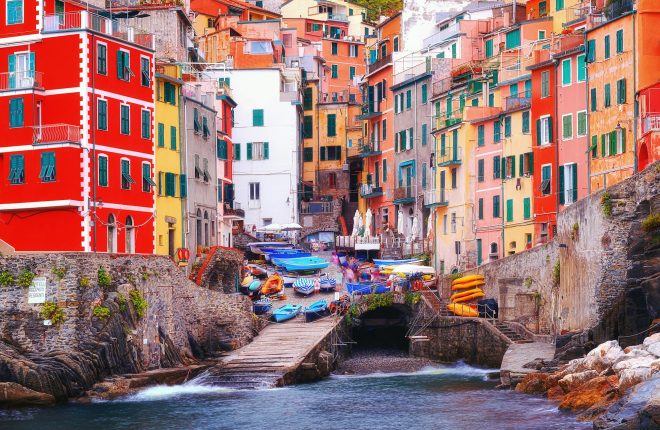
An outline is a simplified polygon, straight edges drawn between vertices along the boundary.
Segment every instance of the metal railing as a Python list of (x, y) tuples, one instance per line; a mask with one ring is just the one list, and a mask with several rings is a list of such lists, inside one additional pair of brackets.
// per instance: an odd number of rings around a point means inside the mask
[(368, 183), (365, 184), (361, 184), (360, 187), (360, 195), (363, 197), (367, 197), (382, 193), (382, 186), (378, 186)]
[(642, 135), (651, 131), (660, 131), (660, 114), (653, 114), (642, 118)]
[(154, 39), (153, 34), (145, 32), (134, 27), (126, 25), (124, 22), (108, 18), (85, 11), (71, 12), (45, 15), (43, 32), (46, 33), (84, 29), (88, 29), (151, 49), (154, 49)]
[(328, 17), (327, 19), (331, 21), (335, 21), (348, 22), (348, 16), (345, 14), (328, 13)]
[(427, 189), (424, 193), (424, 204), (428, 206), (429, 205), (443, 205), (448, 204), (446, 197), (445, 189)]
[(393, 55), (389, 54), (379, 59), (372, 63), (367, 66), (367, 73), (371, 73), (388, 64), (391, 64), (392, 60), (392, 56)]
[(334, 208), (334, 202), (330, 201), (302, 201), (300, 204), (300, 214), (325, 214), (332, 213)]
[(531, 97), (505, 97), (505, 110), (511, 110), (527, 108), (531, 107)]
[(436, 129), (440, 129), (452, 126), (457, 124), (461, 122), (463, 113), (462, 113), (461, 109), (446, 113), (448, 112), (443, 113), (436, 118)]
[(435, 45), (444, 41), (450, 37), (455, 36), (460, 30), (460, 22), (457, 22), (444, 29), (428, 37), (423, 40), (423, 47), (427, 47)]
[(74, 143), (79, 144), (81, 140), (80, 127), (78, 126), (66, 124), (54, 124), (50, 125), (32, 126), (33, 132), (33, 145), (43, 144), (70, 143)]
[(374, 245), (380, 247), (380, 238), (376, 236), (362, 237), (364, 236), (337, 236), (335, 240), (335, 246), (342, 248), (355, 248), (356, 245)]
[(441, 148), (440, 154), (437, 156), (438, 166), (444, 166), (456, 164), (460, 164), (462, 159), (462, 147), (454, 147), (451, 145), (444, 148), (444, 152)]
[(416, 198), (414, 191), (414, 185), (407, 185), (405, 186), (399, 186), (394, 189), (393, 196), (395, 201), (400, 200), (408, 199), (412, 199)]
[(43, 88), (43, 72), (31, 71), (10, 72), (0, 73), (0, 91), (6, 91), (28, 89), (32, 89)]

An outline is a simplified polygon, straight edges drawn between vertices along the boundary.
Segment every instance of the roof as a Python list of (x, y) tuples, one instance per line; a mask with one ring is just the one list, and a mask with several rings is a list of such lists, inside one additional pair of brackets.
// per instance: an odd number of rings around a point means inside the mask
[(229, 7), (245, 10), (258, 11), (276, 17), (281, 17), (281, 15), (277, 13), (250, 3), (238, 0), (191, 0), (190, 6), (191, 10), (200, 13), (207, 15), (214, 16), (218, 16), (218, 8), (213, 8), (212, 3), (223, 4)]
[(380, 28), (392, 21), (396, 18), (400, 16), (402, 13), (403, 12), (398, 12), (393, 15), (392, 15), (383, 21), (377, 24), (376, 23), (376, 28)]

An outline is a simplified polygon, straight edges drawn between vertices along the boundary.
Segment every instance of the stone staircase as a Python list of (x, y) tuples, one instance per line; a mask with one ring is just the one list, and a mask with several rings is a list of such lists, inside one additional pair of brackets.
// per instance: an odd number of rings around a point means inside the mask
[(496, 329), (505, 336), (513, 343), (532, 343), (534, 341), (520, 335), (504, 322), (497, 320), (489, 320)]

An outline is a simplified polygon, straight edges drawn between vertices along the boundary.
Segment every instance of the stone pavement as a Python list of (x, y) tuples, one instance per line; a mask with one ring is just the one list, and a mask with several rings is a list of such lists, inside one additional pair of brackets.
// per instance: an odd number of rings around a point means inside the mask
[(538, 358), (548, 361), (554, 359), (555, 349), (555, 344), (537, 342), (529, 343), (512, 343), (505, 353), (500, 368), (500, 376), (503, 385), (508, 385), (513, 386), (528, 373), (537, 373), (536, 369), (522, 367), (526, 364)]

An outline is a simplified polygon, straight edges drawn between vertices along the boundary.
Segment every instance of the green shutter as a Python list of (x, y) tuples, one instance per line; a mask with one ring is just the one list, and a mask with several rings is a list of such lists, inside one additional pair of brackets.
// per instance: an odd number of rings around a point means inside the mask
[(99, 174), (98, 172), (99, 176), (98, 183), (99, 181), (99, 186), (108, 186), (108, 158), (104, 156), (100, 156), (98, 160), (99, 164), (98, 168)]
[(406, 93), (406, 109), (410, 109), (412, 105), (412, 94), (411, 90), (408, 90)]
[(562, 60), (562, 85), (566, 86), (571, 84), (572, 78), (572, 62), (570, 58)]
[(479, 159), (478, 162), (478, 182), (483, 182), (484, 178), (484, 173), (485, 169), (484, 164), (484, 159)]
[(560, 11), (564, 9), (564, 0), (556, 0), (555, 7), (556, 5), (556, 11)]
[(24, 103), (23, 98), (13, 98), (9, 100), (10, 106), (10, 127), (23, 127), (24, 123)]
[(501, 140), (501, 125), (500, 121), (496, 119), (494, 122), (494, 141), (495, 143), (499, 143)]
[(605, 136), (603, 133), (601, 136), (601, 156), (604, 157), (606, 156), (606, 149)]
[(247, 155), (246, 159), (248, 160), (252, 160), (252, 143), (247, 143)]
[(240, 149), (241, 151), (240, 143), (237, 143), (233, 144), (233, 159), (237, 161), (240, 161), (241, 157)]
[(124, 56), (122, 51), (118, 50), (117, 49), (116, 58), (116, 64), (117, 78), (121, 80), (123, 80), (124, 74)]
[(618, 154), (617, 153), (617, 131), (613, 131), (609, 133), (610, 137), (610, 155)]
[(160, 147), (164, 147), (164, 137), (165, 131), (164, 124), (160, 123), (159, 122), (157, 126), (158, 128), (158, 146)]
[(598, 156), (598, 140), (597, 135), (593, 135), (591, 141), (591, 152), (592, 158), (597, 158)]
[(484, 216), (484, 212), (483, 211), (484, 207), (484, 203), (483, 198), (479, 198), (478, 201), (478, 219), (482, 220)]
[(529, 133), (530, 129), (530, 112), (525, 110), (522, 114), (522, 133), (525, 133), (523, 134)]
[(516, 29), (506, 34), (506, 49), (511, 49), (520, 46), (521, 41), (520, 40), (520, 29)]
[(399, 133), (395, 133), (394, 138), (395, 136), (394, 149), (394, 153), (399, 152)]
[(520, 154), (519, 157), (519, 175), (520, 177), (524, 176), (524, 154)]
[(187, 196), (187, 177), (185, 174), (181, 174), (180, 177), (180, 197), (182, 198), (186, 198)]
[(264, 142), (263, 145), (263, 154), (264, 160), (270, 159), (269, 158), (269, 144), (268, 142)]
[(494, 179), (499, 179), (500, 177), (500, 158), (499, 156), (495, 156), (493, 159), (493, 173)]
[(422, 124), (422, 128), (421, 133), (422, 133), (421, 140), (422, 146), (425, 146), (427, 143), (427, 124)]
[(487, 58), (490, 57), (492, 57), (494, 54), (494, 43), (493, 39), (490, 39), (486, 41), (485, 48), (485, 54)]
[(478, 128), (478, 146), (484, 146), (485, 142), (485, 125), (479, 125)]
[(618, 91), (618, 104), (622, 104), (626, 103), (626, 78), (619, 80), (620, 84), (619, 85), (620, 87)]
[(504, 123), (505, 129), (504, 133), (505, 137), (510, 137), (511, 135), (511, 118), (510, 116), (506, 116), (504, 119)]
[(263, 126), (264, 124), (264, 110), (262, 109), (253, 109), (253, 126)]
[(99, 130), (107, 130), (107, 101), (103, 100), (98, 100), (98, 113), (97, 126)]
[(500, 216), (500, 211), (499, 207), (500, 203), (500, 197), (499, 195), (495, 195), (494, 197), (493, 195), (493, 218), (499, 218)]
[(565, 176), (564, 172), (565, 166), (559, 166), (559, 196), (559, 200), (560, 204), (565, 204), (565, 183), (564, 185), (565, 179), (564, 181)]
[(581, 82), (586, 80), (586, 71), (585, 54), (584, 54), (577, 56), (577, 81)]
[(576, 202), (578, 197), (578, 186), (577, 163), (573, 163), (571, 167), (572, 167), (572, 192), (573, 202)]
[(312, 110), (313, 108), (313, 89), (311, 88), (305, 88), (303, 104), (303, 109), (306, 110)]
[(609, 35), (605, 35), (604, 40), (604, 58), (607, 59), (610, 57), (610, 37)]
[(382, 177), (383, 183), (387, 182), (387, 177), (388, 173), (387, 166), (387, 161), (388, 160), (384, 159), (382, 161)]
[(150, 139), (151, 135), (151, 125), (150, 112), (148, 111), (143, 110), (142, 113), (142, 138), (149, 139)]
[(604, 87), (604, 106), (607, 107), (611, 106), (611, 88), (610, 84), (605, 84)]
[(336, 79), (337, 77), (338, 79), (338, 65), (332, 65), (331, 70), (331, 77)]
[(8, 56), (8, 70), (9, 74), (8, 78), (8, 88), (13, 89), (11, 88), (16, 88), (16, 78), (15, 74), (16, 68), (16, 57), (13, 53)]
[(312, 138), (313, 136), (313, 116), (309, 115), (310, 116), (304, 116), (303, 131), (303, 137), (306, 138)]
[(426, 104), (428, 100), (427, 88), (427, 84), (423, 84), (421, 87), (421, 92), (422, 104)]
[(596, 53), (596, 41), (593, 39), (587, 41), (587, 53), (586, 51), (587, 56), (586, 61), (589, 62), (593, 62), (595, 61)]
[(336, 136), (336, 114), (328, 114), (327, 117), (327, 136), (330, 137)]
[(534, 171), (534, 154), (533, 152), (529, 152), (529, 174), (532, 175), (533, 175)]
[(621, 29), (616, 32), (616, 52), (619, 53), (623, 53), (624, 50), (623, 45), (623, 29)]
[(176, 150), (177, 148), (177, 128), (174, 126), (170, 126), (170, 149), (172, 150)]
[(625, 153), (626, 151), (626, 128), (622, 129), (622, 135), (621, 133), (622, 141), (622, 153)]
[(512, 199), (508, 199), (506, 203), (506, 221), (508, 222), (512, 222), (513, 220), (513, 201)]

